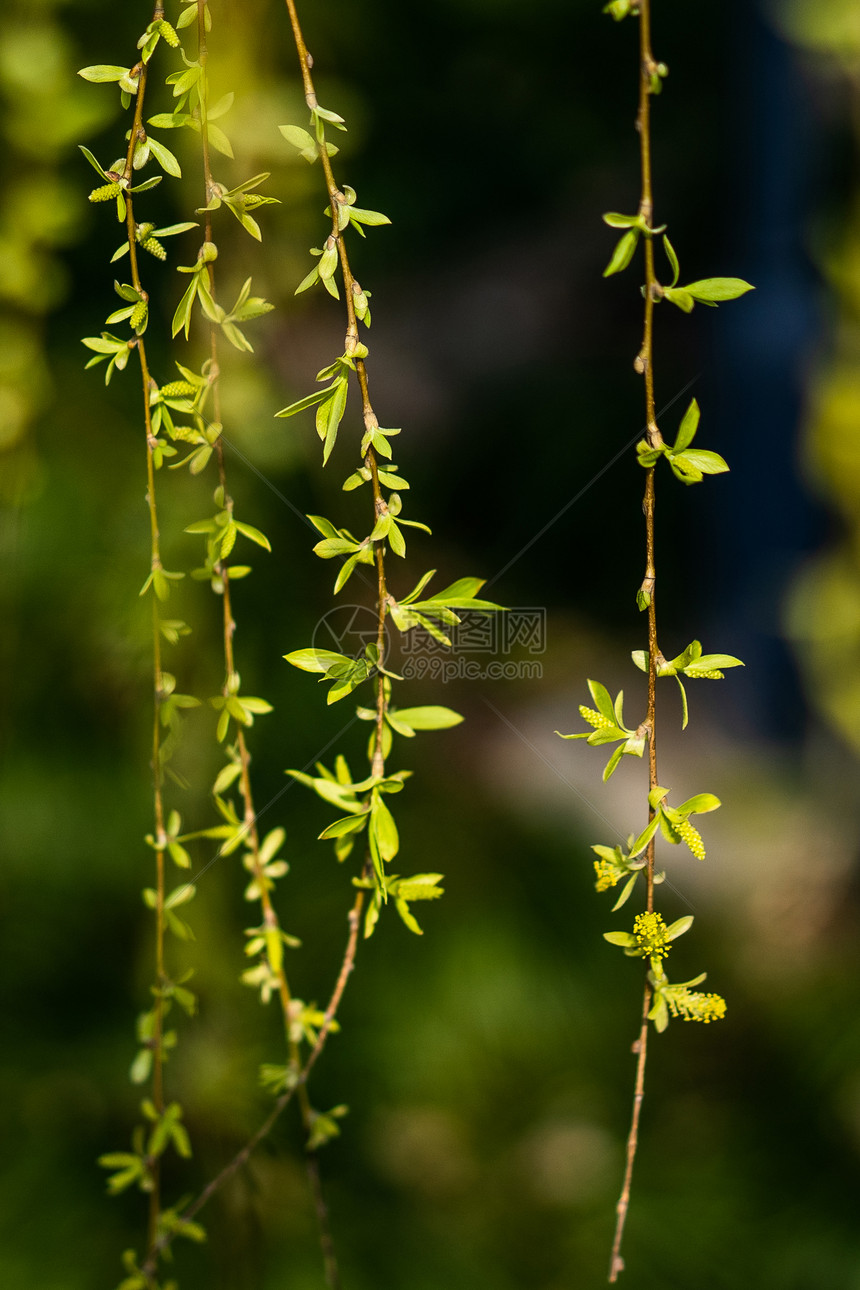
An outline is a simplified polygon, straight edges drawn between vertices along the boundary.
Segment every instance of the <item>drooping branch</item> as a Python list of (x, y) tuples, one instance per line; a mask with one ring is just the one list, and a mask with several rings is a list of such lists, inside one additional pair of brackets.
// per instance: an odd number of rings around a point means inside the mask
[[(656, 687), (658, 650), (656, 608), (655, 518), (655, 469), (653, 465), (647, 470), (643, 506), (646, 534), (646, 560), (645, 575), (640, 592), (640, 603), (646, 602), (648, 618), (648, 701), (646, 723), (648, 734), (649, 792), (658, 785)], [(615, 1283), (624, 1266), (621, 1249), (629, 1206), (633, 1173), (638, 1144), (640, 1117), (644, 1098), (652, 988), (646, 972), (643, 990), (642, 1019), (638, 1037), (632, 1047), (637, 1059), (630, 1129), (627, 1138), (625, 1172), (616, 1211), (616, 1223), (610, 1260), (609, 1283)], [(652, 181), (650, 113), (653, 77), (657, 66), (651, 47), (651, 0), (639, 0), (639, 104), (636, 125), (640, 141), (641, 186), (639, 213), (649, 230), (653, 228), (654, 207)], [(643, 239), (645, 267), (643, 343), (635, 365), (644, 377), (647, 440), (655, 448), (661, 440), (655, 414), (653, 335), (653, 319), (657, 288), (652, 235), (647, 231)], [(650, 913), (654, 908), (655, 840), (652, 836), (646, 851), (646, 909)], [(649, 805), (648, 823), (654, 819), (654, 808)]]
[[(336, 182), (328, 150), (323, 143), (319, 150), (330, 206), (332, 225), (331, 238), (336, 246), (343, 277), (347, 322), (345, 341), (345, 354), (354, 355), (359, 342), (355, 297), (359, 289), (351, 269), (347, 249), (338, 218), (339, 210), (345, 199)], [(307, 106), (312, 112), (319, 106), (311, 72), (313, 61), (307, 49), (294, 0), (285, 0), (298, 56)], [(377, 645), (380, 661), (384, 653), (387, 594), (385, 571), (385, 541), (381, 539), (374, 543), (374, 557), (377, 574)], [(384, 776), (383, 736), (385, 712), (384, 677), (380, 671), (377, 675), (375, 741), (371, 768), (373, 776)], [(367, 432), (378, 429), (379, 423), (371, 405), (367, 368), (363, 357), (357, 356), (353, 359), (361, 396), (363, 422)], [(371, 474), (374, 524), (388, 509), (381, 492), (376, 451), (370, 443), (365, 458), (365, 463)]]

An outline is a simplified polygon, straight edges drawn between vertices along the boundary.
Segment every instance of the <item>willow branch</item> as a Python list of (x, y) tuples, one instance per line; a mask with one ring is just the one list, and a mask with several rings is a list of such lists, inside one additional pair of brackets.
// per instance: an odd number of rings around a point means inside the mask
[[(269, 893), (268, 883), (260, 858), (260, 841), (250, 773), (250, 755), (242, 725), (237, 723), (236, 741), (241, 769), (239, 784), (242, 798), (246, 845), (252, 858), (252, 872), (258, 888), (263, 921), (266, 928), (280, 936), (280, 924)], [(202, 153), (206, 206), (210, 203), (214, 190), (207, 127), (207, 71), (208, 53), (205, 22), (205, 0), (197, 0), (198, 18), (198, 59), (202, 68), (200, 92)], [(236, 669), (233, 642), (236, 626), (233, 615), (229, 564), (224, 558), (216, 565), (223, 589), (222, 607), (223, 649), (225, 676), (222, 692), (226, 699), (230, 693), (230, 680)], [(283, 965), (277, 970), (270, 964), (278, 981), (278, 992), (291, 1064), (297, 1071), (300, 1067), (298, 1047), (291, 1035), (291, 994)], [(222, 425), (220, 374), (217, 324), (209, 320), (210, 363), (209, 380), (213, 401), (214, 421)], [(223, 508), (232, 513), (233, 503), (228, 487), (222, 439), (219, 434), (215, 447), (219, 483), (223, 498)], [(209, 291), (212, 299), (217, 302), (214, 261), (207, 263)], [(211, 211), (205, 211), (204, 239), (208, 244), (213, 242)]]
[[(358, 327), (353, 298), (359, 289), (352, 272), (344, 239), (338, 223), (338, 207), (344, 198), (337, 185), (327, 148), (324, 143), (318, 148), (329, 198), (332, 221), (331, 237), (336, 245), (342, 272), (347, 316), (345, 352), (352, 356), (358, 343)], [(307, 106), (312, 111), (319, 106), (311, 73), (313, 60), (306, 47), (294, 0), (285, 0), (298, 56)], [(377, 574), (377, 644), (381, 661), (384, 649), (387, 594), (384, 558), (384, 539), (374, 542), (374, 555)], [(385, 710), (384, 679), (381, 671), (377, 677), (375, 740), (371, 769), (373, 776), (384, 776), (383, 734)], [(379, 424), (371, 404), (367, 371), (364, 359), (356, 356), (354, 363), (361, 396), (363, 421), (367, 431), (377, 429)], [(380, 489), (376, 452), (370, 444), (364, 461), (371, 473), (373, 497), (374, 524), (388, 510)]]
[[(164, 824), (164, 807), (162, 790), (160, 705), (165, 694), (161, 650), (161, 628), (158, 600), (154, 587), (150, 587), (152, 602), (152, 645), (154, 702), (152, 732), (152, 759), (156, 868), (155, 947), (156, 973), (153, 1032), (151, 1041), (152, 1061), (151, 1100), (158, 1115), (164, 1111), (163, 1069), (164, 1063), (164, 990), (167, 983), (164, 958), (165, 923), (165, 855), (167, 840)], [(162, 568), (153, 451), (155, 440), (151, 419), (150, 398), (153, 387), (143, 337), (137, 335), (131, 343), (137, 351), (141, 371), (146, 450), (147, 500), (150, 524), (150, 571), (153, 575)], [(133, 200), (130, 190), (135, 149), (145, 135), (142, 123), (148, 68), (146, 63), (139, 63), (131, 70), (139, 73), (133, 120), (122, 178), (127, 186), (123, 194), (126, 207), (126, 232), (133, 286), (143, 301), (149, 299), (140, 280)], [(155, 1251), (161, 1205), (160, 1158), (148, 1162), (152, 1185), (149, 1195), (147, 1246), (149, 1253)], [(164, 16), (160, 2), (153, 13), (154, 19)]]
[[(259, 1145), (270, 1133), (299, 1088), (306, 1084), (312, 1069), (322, 1052), (333, 1026), (345, 988), (354, 968), (361, 917), (365, 900), (365, 892), (359, 889), (348, 917), (349, 931), (345, 950), (339, 973), (314, 1045), (295, 1083), (280, 1096), (269, 1114), (251, 1138), (207, 1185), (183, 1213), (183, 1219), (190, 1219), (197, 1215), (214, 1194), (246, 1163)], [(369, 873), (369, 866), (365, 865), (364, 877)]]
[[(637, 1059), (631, 1122), (627, 1140), (625, 1173), (616, 1211), (617, 1216), (610, 1261), (609, 1282), (614, 1284), (624, 1267), (621, 1249), (629, 1205), (633, 1173), (638, 1144), (640, 1117), (644, 1094), (652, 987), (646, 976), (643, 992), (642, 1019), (639, 1035), (633, 1046)], [(646, 532), (646, 566), (642, 589), (648, 600), (648, 635), (649, 649), (647, 725), (648, 731), (649, 792), (657, 786), (656, 689), (658, 648), (656, 610), (655, 521), (655, 471), (653, 466), (647, 470), (643, 507)], [(653, 202), (650, 122), (651, 80), (657, 66), (651, 47), (651, 0), (639, 0), (639, 102), (636, 126), (640, 139), (641, 189), (639, 212), (649, 230), (653, 227)], [(635, 366), (644, 375), (647, 436), (649, 444), (656, 446), (662, 441), (656, 421), (653, 362), (653, 317), (657, 288), (654, 260), (653, 238), (649, 231), (644, 237), (645, 267), (643, 344)], [(654, 892), (655, 841), (652, 837), (646, 852), (646, 908), (653, 913)], [(649, 806), (649, 822), (653, 819), (654, 809)]]
[[(247, 845), (259, 899), (264, 929), (277, 938), (282, 957), (281, 926), (269, 892), (269, 885), (260, 856), (260, 841), (250, 773), (250, 756), (243, 728), (238, 723), (236, 738), (240, 767), (240, 785)], [(197, 0), (198, 60), (202, 68), (200, 90), (200, 126), (206, 207), (210, 205), (215, 189), (211, 166), (207, 123), (208, 93), (207, 71), (208, 51), (205, 18), (206, 0)], [(307, 1172), (320, 1232), (320, 1239), (328, 1285), (338, 1287), (339, 1277), (321, 1184), (319, 1166), (314, 1152), (306, 1151)], [(267, 956), (276, 981), (290, 1070), (295, 1080), (301, 1075), (301, 1053), (293, 1022), (293, 1001), (284, 964)], [(235, 671), (233, 640), (235, 628), (232, 606), (229, 564), (223, 558), (217, 566), (222, 586), (223, 647), (225, 674), (222, 694), (229, 698), (231, 679)], [(210, 356), (209, 376), (215, 422), (222, 425), (217, 323), (209, 320)], [(220, 434), (214, 446), (224, 509), (232, 513), (233, 501), (228, 489), (222, 439)], [(296, 1088), (305, 1135), (309, 1137), (313, 1126), (313, 1113), (306, 1084), (303, 1080)], [(211, 259), (207, 265), (210, 296), (217, 303), (215, 263)], [(211, 212), (206, 209), (204, 241), (213, 243)]]

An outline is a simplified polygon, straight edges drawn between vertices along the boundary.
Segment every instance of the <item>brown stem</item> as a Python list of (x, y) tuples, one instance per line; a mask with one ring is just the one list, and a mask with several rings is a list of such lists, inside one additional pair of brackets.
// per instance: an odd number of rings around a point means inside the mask
[[(655, 523), (655, 473), (652, 467), (647, 470), (643, 507), (646, 532), (646, 566), (642, 589), (648, 598), (648, 702), (646, 722), (648, 729), (649, 792), (658, 785), (657, 764), (656, 691), (658, 648), (656, 610)], [(621, 1249), (629, 1205), (633, 1172), (637, 1150), (641, 1110), (644, 1097), (647, 1050), (652, 988), (646, 976), (643, 993), (642, 1020), (639, 1035), (633, 1046), (637, 1059), (631, 1122), (627, 1140), (625, 1169), (621, 1193), (616, 1208), (616, 1223), (610, 1260), (609, 1283), (615, 1283), (624, 1266)], [(640, 137), (641, 188), (639, 210), (649, 229), (653, 226), (653, 201), (650, 124), (651, 77), (656, 67), (651, 46), (651, 0), (639, 0), (639, 103), (636, 127)], [(643, 342), (636, 368), (644, 374), (647, 437), (654, 447), (662, 441), (656, 421), (653, 364), (653, 318), (657, 289), (654, 261), (653, 237), (649, 233), (644, 236), (645, 269)], [(646, 909), (653, 913), (655, 844), (653, 837), (646, 851)], [(654, 818), (654, 809), (649, 806), (649, 822)]]
[(611, 1254), (609, 1282), (615, 1283), (619, 1273), (624, 1270), (624, 1262), (620, 1252), (629, 1204), (634, 1163), (638, 1145), (638, 1137), (641, 1108), (644, 1097), (644, 1085), (649, 1027), (648, 1015), (651, 1001), (651, 986), (646, 982), (643, 1000), (642, 1021), (639, 1037), (632, 1046), (632, 1050), (637, 1056), (637, 1060), (631, 1123), (626, 1146), (626, 1166), (622, 1189), (616, 1208), (617, 1219)]

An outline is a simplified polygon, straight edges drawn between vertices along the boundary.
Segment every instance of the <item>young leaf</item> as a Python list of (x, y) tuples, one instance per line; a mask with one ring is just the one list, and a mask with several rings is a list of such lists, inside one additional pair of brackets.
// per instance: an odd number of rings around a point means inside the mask
[(686, 284), (683, 290), (696, 300), (708, 304), (714, 304), (738, 298), (747, 292), (755, 289), (752, 285), (738, 278), (710, 278)]
[(696, 399), (694, 398), (687, 409), (681, 422), (674, 447), (675, 451), (687, 448), (694, 438), (700, 418), (700, 410)]
[(680, 273), (678, 258), (668, 236), (663, 234), (663, 246), (673, 272), (673, 277), (671, 285), (674, 288), (677, 284)]
[(422, 707), (397, 709), (394, 715), (398, 721), (402, 722), (414, 730), (433, 730), (450, 728), (459, 724), (464, 720), (462, 716), (448, 708), (434, 705)]
[(113, 65), (92, 65), (79, 70), (77, 74), (87, 81), (95, 83), (104, 83), (117, 82), (128, 76), (130, 68)]
[(609, 263), (603, 273), (603, 277), (608, 277), (625, 269), (630, 263), (635, 252), (639, 234), (638, 230), (631, 228), (621, 237), (616, 245)]

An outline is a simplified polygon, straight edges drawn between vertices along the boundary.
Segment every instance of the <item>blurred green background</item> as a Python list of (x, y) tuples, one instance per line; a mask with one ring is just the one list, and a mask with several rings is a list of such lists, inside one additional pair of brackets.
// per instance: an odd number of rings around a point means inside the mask
[[(432, 562), (442, 578), (484, 575), (503, 604), (547, 609), (540, 680), (408, 683), (404, 703), (444, 702), (468, 721), (395, 752), (416, 775), (399, 801), (403, 872), (445, 871), (445, 900), (421, 910), (421, 941), (388, 916), (361, 954), (313, 1088), (318, 1107), (347, 1101), (351, 1111), (322, 1165), (348, 1290), (579, 1290), (604, 1281), (630, 1108), (640, 974), (599, 936), (625, 920), (593, 893), (590, 843), (615, 843), (640, 826), (645, 766), (626, 767), (604, 788), (601, 756), (552, 732), (578, 729), (587, 675), (639, 696), (628, 652), (644, 644), (633, 598), (642, 573), (641, 473), (626, 445), (641, 427), (641, 384), (632, 369), (640, 325), (634, 276), (600, 279), (613, 242), (599, 213), (636, 206), (635, 23), (613, 24), (592, 0), (443, 0), (432, 6), (317, 0), (303, 15), (321, 100), (348, 119), (336, 173), (394, 221), (354, 248), (355, 273), (374, 292), (370, 366), (374, 403), (384, 424), (404, 427), (396, 458), (413, 485), (408, 512), (435, 529), (412, 539), (401, 592)], [(705, 822), (707, 862), (671, 853), (666, 916), (695, 911), (696, 929), (672, 954), (681, 980), (705, 969), (730, 1008), (719, 1028), (674, 1025), (654, 1042), (626, 1248), (629, 1290), (860, 1289), (860, 1051), (856, 756), (860, 746), (860, 191), (860, 20), (854, 0), (703, 6), (656, 0), (655, 50), (672, 72), (654, 111), (657, 219), (667, 221), (686, 277), (741, 275), (758, 291), (725, 309), (658, 318), (657, 389), (661, 408), (689, 387), (703, 405), (702, 443), (728, 456), (733, 473), (690, 491), (661, 480), (658, 511), (662, 649), (674, 654), (694, 637), (749, 664), (717, 686), (692, 686), (691, 727), (682, 735), (673, 693), (662, 704), (661, 781), (681, 793), (717, 792), (725, 808)], [(3, 864), (0, 1284), (6, 1290), (97, 1290), (119, 1280), (119, 1252), (141, 1237), (141, 1198), (106, 1199), (98, 1154), (126, 1148), (140, 1093), (125, 1080), (151, 972), (151, 926), (138, 893), (150, 880), (148, 608), (136, 596), (148, 568), (143, 447), (134, 363), (106, 389), (80, 344), (116, 305), (107, 258), (121, 238), (109, 209), (86, 203), (93, 177), (76, 144), (110, 161), (123, 147), (116, 90), (74, 77), (86, 63), (129, 63), (148, 11), (94, 0), (6, 0), (0, 59), (0, 488)], [(318, 172), (294, 156), (276, 126), (304, 120), (285, 12), (271, 0), (216, 4), (210, 62), (216, 90), (238, 92), (227, 127), (239, 160), (216, 165), (225, 184), (271, 169), (260, 247), (222, 210), (216, 230), (225, 296), (249, 275), (278, 310), (254, 326), (255, 356), (224, 355), (225, 421), (237, 515), (267, 531), (275, 549), (236, 590), (237, 653), (246, 689), (276, 706), (250, 733), (264, 825), (286, 827), (291, 874), (278, 887), (282, 921), (305, 942), (290, 964), (293, 988), (307, 1000), (328, 998), (343, 943), (350, 876), (315, 839), (331, 814), (282, 773), (309, 764), (332, 739), (360, 767), (367, 731), (283, 661), (331, 607), (331, 567), (315, 560), (306, 511), (359, 527), (363, 495), (339, 492), (355, 451), (348, 428), (324, 479), (310, 424), (272, 419), (342, 347), (341, 311), (322, 293), (292, 297), (323, 227)], [(171, 1195), (190, 1194), (239, 1147), (266, 1112), (256, 1069), (281, 1057), (277, 1017), (241, 985), (244, 874), (233, 856), (208, 870), (190, 913), (200, 1017), (184, 1024), (168, 1079), (184, 1106), (196, 1156), (169, 1174)], [(206, 1212), (208, 1246), (176, 1252), (182, 1290), (311, 1290), (323, 1283), (292, 1117)], [(184, 690), (206, 697), (221, 687), (217, 610), (204, 585), (185, 579), (174, 605), (195, 631), (168, 659)], [(199, 551), (183, 526), (208, 514), (213, 480), (162, 473), (159, 481), (168, 567), (190, 569)], [(148, 343), (160, 381), (170, 380), (164, 332), (198, 243), (194, 232), (145, 267), (154, 303)], [(193, 714), (177, 764), (193, 788), (171, 799), (198, 828), (214, 822), (204, 791), (217, 761), (210, 710)], [(178, 143), (185, 178), (156, 190), (144, 214), (161, 224), (188, 218), (202, 191), (191, 137)], [(167, 107), (166, 58), (152, 80), (151, 110)], [(180, 352), (201, 361), (200, 329)], [(684, 407), (680, 399), (662, 422), (671, 435)]]

